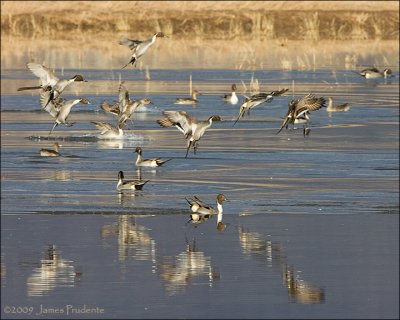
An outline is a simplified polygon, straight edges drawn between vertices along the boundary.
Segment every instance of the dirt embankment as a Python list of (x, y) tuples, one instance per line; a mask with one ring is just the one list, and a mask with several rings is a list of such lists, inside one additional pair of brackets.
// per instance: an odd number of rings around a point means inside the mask
[(175, 37), (230, 40), (228, 39), (253, 39), (261, 37), (265, 39), (312, 40), (361, 40), (366, 39), (399, 40), (399, 1), (321, 1), (271, 1), (244, 1), (240, 2), (226, 1), (200, 1), (196, 2), (186, 1), (159, 1), (140, 2), (106, 1), (102, 2), (80, 1), (73, 2), (59, 1), (27, 2), (2, 1), (1, 30), (2, 35), (26, 38), (73, 39), (77, 37), (114, 37), (117, 33), (139, 38), (146, 37), (158, 30)]

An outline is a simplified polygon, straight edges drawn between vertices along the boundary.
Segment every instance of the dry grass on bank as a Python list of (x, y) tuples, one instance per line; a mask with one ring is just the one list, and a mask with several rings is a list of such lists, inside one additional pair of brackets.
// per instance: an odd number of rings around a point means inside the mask
[(229, 1), (225, 2), (219, 1), (125, 1), (80, 1), (74, 2), (52, 1), (35, 2), (27, 1), (16, 2), (12, 1), (2, 1), (2, 10), (1, 21), (2, 35), (9, 35), (24, 38), (74, 39), (78, 36), (113, 37), (118, 33), (138, 37), (147, 37), (157, 31), (162, 31), (170, 35), (182, 38), (223, 39), (258, 39), (317, 40), (325, 39), (334, 40), (357, 40), (370, 39), (399, 40), (399, 1), (289, 1)]

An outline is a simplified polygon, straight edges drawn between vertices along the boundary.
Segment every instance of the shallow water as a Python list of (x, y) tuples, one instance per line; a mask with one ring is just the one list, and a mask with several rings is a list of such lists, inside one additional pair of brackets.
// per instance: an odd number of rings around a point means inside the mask
[[(76, 122), (73, 127), (58, 126), (49, 138), (52, 122), (48, 114), (40, 110), (36, 93), (15, 91), (19, 86), (36, 85), (36, 79), (26, 70), (3, 70), (1, 103), (2, 183), (2, 318), (183, 318), (377, 318), (394, 318), (399, 316), (398, 212), (399, 208), (399, 91), (398, 70), (391, 80), (367, 81), (349, 71), (317, 71), (151, 70), (151, 81), (145, 81), (145, 72), (138, 70), (65, 70), (65, 78), (81, 72), (90, 82), (73, 86), (64, 97), (87, 97), (92, 103), (88, 106), (75, 106), (69, 119)], [(121, 141), (101, 141), (96, 138), (97, 131), (90, 121), (114, 121), (113, 117), (102, 112), (99, 106), (102, 101), (116, 101), (119, 79), (124, 79), (132, 97), (148, 97), (155, 103), (138, 112)], [(352, 108), (347, 112), (330, 114), (323, 109), (312, 113), (311, 134), (304, 138), (301, 127), (276, 134), (291, 98), (293, 89), (295, 98), (311, 92), (325, 97), (333, 96), (335, 104), (349, 102)], [(183, 110), (203, 120), (214, 114), (220, 115), (224, 121), (214, 123), (199, 143), (198, 153), (185, 159), (185, 140), (176, 129), (160, 128), (156, 122), (165, 110)], [(289, 87), (289, 93), (254, 109), (233, 127), (240, 107), (222, 103), (221, 95), (229, 92), (232, 83), (237, 83), (240, 95), (252, 76), (259, 81), (263, 92)], [(225, 232), (217, 232), (214, 218), (196, 228), (185, 224), (190, 215), (185, 198), (195, 195), (212, 204), (218, 192), (225, 194), (229, 200), (224, 205)], [(119, 169), (130, 179), (139, 176), (148, 182), (143, 191), (120, 194), (115, 190)], [(173, 158), (161, 168), (136, 170), (134, 163), (136, 146), (142, 146), (144, 157)], [(202, 92), (197, 107), (172, 104), (177, 96), (188, 96), (190, 74), (195, 88)], [(50, 147), (55, 140), (62, 144), (60, 158), (41, 158), (39, 149)], [(41, 307), (57, 309), (60, 314), (39, 314)], [(103, 312), (92, 309), (84, 315), (78, 313), (84, 304), (89, 308), (101, 308)]]

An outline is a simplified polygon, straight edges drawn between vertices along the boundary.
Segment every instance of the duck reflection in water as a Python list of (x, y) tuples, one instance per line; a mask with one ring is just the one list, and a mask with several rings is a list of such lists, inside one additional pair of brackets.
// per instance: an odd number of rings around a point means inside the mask
[(266, 240), (257, 232), (250, 232), (246, 230), (241, 226), (239, 229), (239, 236), (240, 244), (245, 255), (256, 258), (260, 258), (266, 262), (268, 266), (280, 271), (283, 283), (288, 290), (289, 302), (304, 304), (308, 304), (325, 303), (325, 293), (323, 289), (310, 284), (296, 275), (299, 271), (295, 271), (293, 267), (288, 267), (287, 260), (282, 248), (281, 244)]
[(60, 253), (54, 244), (46, 250), (45, 258), (41, 260), (39, 267), (34, 269), (31, 275), (27, 280), (27, 290), (28, 296), (43, 296), (50, 293), (53, 290), (58, 287), (72, 287), (75, 285), (75, 281), (77, 274), (73, 265), (72, 267), (72, 262), (61, 258)]
[(193, 284), (206, 284), (212, 287), (215, 280), (219, 280), (220, 276), (218, 269), (211, 266), (211, 258), (207, 256), (202, 252), (197, 249), (195, 239), (190, 243), (186, 238), (186, 250), (176, 256), (164, 256), (157, 262), (157, 269), (163, 282), (165, 291), (169, 295), (174, 295), (184, 293), (188, 285)]
[(147, 228), (136, 223), (136, 220), (134, 216), (126, 215), (120, 215), (118, 219), (117, 223), (103, 226), (101, 229), (101, 237), (104, 239), (110, 236), (117, 236), (118, 250), (118, 260), (124, 263), (127, 259), (132, 258), (137, 261), (151, 261), (155, 264), (156, 242), (149, 236)]

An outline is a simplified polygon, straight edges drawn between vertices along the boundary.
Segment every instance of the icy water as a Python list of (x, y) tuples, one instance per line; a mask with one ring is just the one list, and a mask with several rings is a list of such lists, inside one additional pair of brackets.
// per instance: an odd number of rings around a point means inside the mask
[[(82, 73), (90, 82), (75, 84), (63, 95), (68, 98), (87, 97), (92, 104), (74, 106), (69, 120), (77, 123), (71, 127), (60, 125), (48, 136), (53, 123), (49, 115), (39, 108), (37, 93), (15, 91), (20, 86), (36, 85), (35, 76), (24, 70), (2, 70), (1, 123), (1, 200), (2, 242), (1, 247), (2, 318), (118, 318), (399, 318), (399, 83), (398, 70), (391, 80), (368, 81), (349, 71), (316, 70), (312, 71), (151, 70), (151, 80), (145, 81), (146, 70), (63, 70), (64, 78)], [(122, 140), (103, 141), (96, 139), (97, 131), (91, 121), (115, 121), (114, 116), (105, 114), (99, 107), (102, 101), (116, 101), (119, 79), (124, 79), (132, 98), (149, 97), (153, 104), (139, 110)], [(311, 113), (310, 135), (303, 138), (302, 127), (277, 133), (291, 97), (298, 98), (310, 92), (326, 97), (333, 96), (335, 104), (350, 102), (350, 111), (330, 114), (324, 109)], [(183, 110), (202, 120), (214, 114), (222, 116), (223, 122), (215, 122), (199, 142), (198, 152), (185, 158), (185, 139), (175, 128), (160, 128), (156, 122), (165, 110)], [(240, 105), (225, 104), (220, 97), (230, 91), (231, 84), (236, 83), (240, 100), (252, 77), (258, 80), (262, 93), (289, 87), (288, 93), (254, 109), (233, 127)], [(217, 231), (215, 217), (196, 228), (185, 224), (189, 217), (189, 209), (185, 198), (195, 195), (212, 205), (220, 192), (229, 199), (224, 204), (225, 232)], [(139, 177), (149, 181), (142, 191), (121, 193), (116, 192), (117, 174), (121, 169), (128, 180)], [(135, 169), (136, 146), (142, 146), (144, 158), (158, 157), (173, 159), (158, 169)], [(174, 105), (175, 98), (189, 95), (189, 76), (194, 88), (201, 92), (197, 106)], [(40, 148), (50, 148), (56, 140), (62, 145), (59, 158), (39, 157)]]

